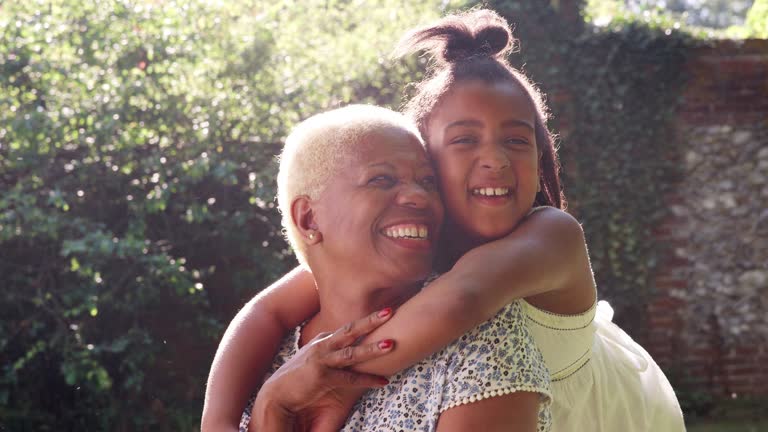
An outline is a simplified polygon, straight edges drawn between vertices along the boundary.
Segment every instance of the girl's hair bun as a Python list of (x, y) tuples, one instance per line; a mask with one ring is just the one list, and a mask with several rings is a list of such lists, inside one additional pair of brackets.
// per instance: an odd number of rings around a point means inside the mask
[(480, 45), (480, 50), (486, 50), (489, 56), (495, 56), (501, 53), (506, 54), (506, 50), (510, 48), (510, 43), (512, 40), (512, 36), (508, 27), (503, 27), (492, 25), (482, 28), (476, 33), (475, 38), (476, 42)]
[(453, 63), (473, 57), (486, 57), (501, 58), (514, 48), (514, 40), (511, 30), (505, 19), (492, 10), (480, 9), (447, 16), (431, 25), (414, 30), (405, 35), (398, 44), (395, 51), (396, 56), (402, 56), (419, 51), (425, 51), (429, 54), (439, 63)]

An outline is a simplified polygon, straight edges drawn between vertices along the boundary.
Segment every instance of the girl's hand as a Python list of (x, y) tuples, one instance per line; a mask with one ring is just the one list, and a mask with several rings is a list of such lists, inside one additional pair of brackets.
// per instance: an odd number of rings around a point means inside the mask
[[(309, 423), (317, 425), (319, 420), (316, 416), (340, 418), (342, 423), (351, 407), (348, 397), (341, 396), (345, 394), (362, 394), (363, 388), (380, 387), (388, 384), (388, 380), (380, 376), (356, 372), (346, 369), (350, 366), (386, 355), (394, 349), (394, 342), (390, 339), (362, 345), (356, 345), (357, 341), (387, 321), (392, 316), (392, 310), (387, 308), (350, 323), (332, 333), (321, 333), (297, 352), (292, 358), (278, 369), (263, 385), (257, 396), (252, 413), (249, 430), (264, 430), (259, 424), (266, 412), (281, 412), (283, 418), (296, 420), (301, 416), (315, 417)], [(354, 388), (359, 391), (348, 392)]]

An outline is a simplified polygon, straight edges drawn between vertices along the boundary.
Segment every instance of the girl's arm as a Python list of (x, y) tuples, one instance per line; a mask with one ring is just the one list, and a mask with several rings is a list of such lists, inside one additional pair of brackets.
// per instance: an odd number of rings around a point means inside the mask
[(503, 238), (478, 247), (465, 254), (452, 268), (399, 308), (394, 317), (385, 325), (370, 334), (365, 340), (370, 341), (391, 338), (397, 339), (397, 348), (384, 359), (376, 359), (354, 366), (357, 371), (388, 376), (413, 364), (435, 352), (471, 329), (494, 316), (502, 308), (513, 300), (523, 298), (536, 307), (560, 314), (574, 314), (586, 311), (595, 303), (596, 293), (584, 237), (580, 224), (566, 212), (553, 208), (545, 208), (530, 214), (514, 231)]
[(201, 432), (224, 432), (237, 431), (240, 417), (248, 399), (259, 386), (261, 379), (267, 371), (284, 335), (317, 312), (319, 304), (312, 275), (301, 267), (297, 267), (251, 300), (242, 308), (231, 322), (222, 338), (213, 361), (207, 383), (201, 428)]

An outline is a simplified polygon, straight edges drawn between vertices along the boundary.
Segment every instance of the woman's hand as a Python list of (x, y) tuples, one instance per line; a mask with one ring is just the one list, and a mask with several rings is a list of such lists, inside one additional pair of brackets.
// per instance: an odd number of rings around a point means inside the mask
[(357, 341), (387, 321), (392, 316), (392, 310), (387, 308), (350, 323), (332, 333), (320, 333), (302, 348), (264, 383), (256, 399), (252, 413), (249, 430), (267, 431), (265, 422), (296, 425), (300, 424), (304, 427), (325, 429), (345, 420), (348, 412), (357, 398), (350, 401), (350, 393), (359, 396), (365, 388), (378, 387), (388, 384), (388, 380), (380, 376), (356, 372), (346, 369), (356, 364), (385, 355), (394, 349), (394, 342), (390, 339), (362, 345), (354, 345)]

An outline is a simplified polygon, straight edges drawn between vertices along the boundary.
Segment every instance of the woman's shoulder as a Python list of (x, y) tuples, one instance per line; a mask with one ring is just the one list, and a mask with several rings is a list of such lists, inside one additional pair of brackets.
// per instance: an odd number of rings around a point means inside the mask
[[(449, 375), (468, 370), (472, 373), (484, 370), (486, 365), (496, 370), (502, 370), (507, 367), (512, 368), (535, 368), (543, 364), (543, 359), (526, 324), (524, 300), (515, 300), (504, 307), (493, 317), (465, 333), (444, 348), (404, 371), (406, 375), (415, 371), (438, 371)], [(517, 358), (526, 358), (522, 362)], [(543, 381), (549, 381), (544, 377)]]
[(446, 349), (445, 356), (444, 385), (441, 396), (439, 411), (443, 412), (451, 408), (494, 397), (502, 396), (518, 392), (538, 393), (540, 397), (538, 430), (547, 430), (551, 422), (551, 395), (549, 374), (543, 358), (527, 329), (525, 314), (521, 300), (516, 300), (506, 306), (492, 318), (463, 335)]
[(480, 324), (460, 337), (447, 347), (444, 355), (463, 359), (462, 363), (474, 361), (474, 357), (481, 358), (483, 353), (494, 352), (495, 356), (485, 357), (495, 361), (524, 355), (527, 359), (526, 364), (535, 364), (537, 359), (542, 358), (527, 327), (524, 300), (515, 300), (504, 307), (492, 318)]
[(449, 356), (446, 368), (447, 384), (446, 401), (443, 410), (459, 405), (490, 397), (502, 395), (518, 391), (536, 392), (541, 394), (543, 399), (548, 401), (550, 396), (549, 375), (543, 358), (526, 326), (524, 310), (521, 300), (516, 300), (503, 308), (496, 316), (463, 335), (447, 348), (445, 354)]
[[(500, 338), (520, 340), (517, 342), (527, 343), (529, 335), (525, 326), (525, 312), (524, 305), (522, 300), (515, 300), (504, 307), (492, 318), (482, 323), (466, 333), (456, 340), (448, 347), (448, 351), (453, 352), (465, 350), (474, 346), (478, 346), (489, 343), (498, 344), (502, 342)], [(532, 340), (529, 341), (533, 344)]]

